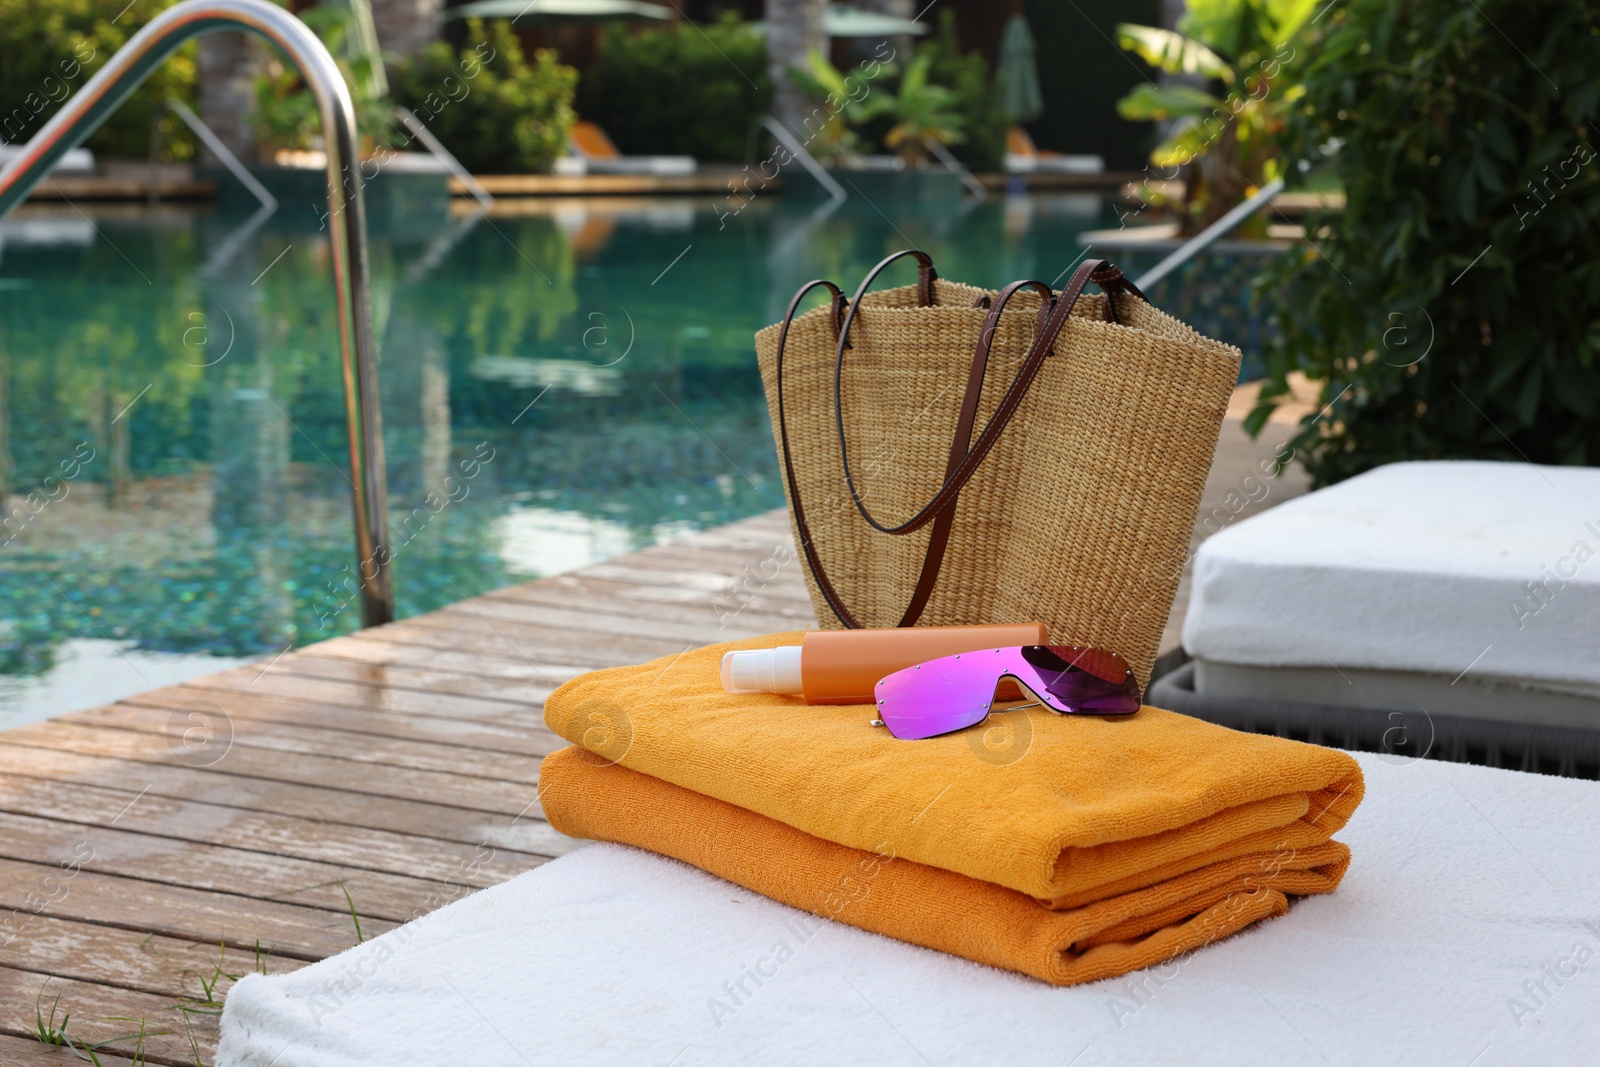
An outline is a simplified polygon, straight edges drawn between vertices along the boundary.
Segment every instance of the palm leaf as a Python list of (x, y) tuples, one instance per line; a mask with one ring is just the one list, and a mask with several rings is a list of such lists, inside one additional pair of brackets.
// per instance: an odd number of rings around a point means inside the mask
[(1322, 0), (1266, 0), (1263, 6), (1273, 25), (1268, 35), (1268, 42), (1274, 46), (1282, 45), (1299, 31)]
[(1213, 51), (1198, 42), (1175, 31), (1154, 27), (1124, 23), (1118, 25), (1115, 30), (1117, 44), (1126, 51), (1132, 52), (1154, 67), (1173, 74), (1193, 74), (1230, 81), (1235, 77), (1232, 67)]
[(931, 54), (923, 53), (915, 58), (908, 67), (902, 80), (900, 91), (902, 95), (915, 94), (922, 91), (926, 85), (932, 58)]
[(835, 67), (816, 49), (808, 50), (805, 67), (788, 66), (788, 75), (806, 92), (820, 97), (835, 96), (842, 100), (848, 96), (849, 89), (843, 74)]
[(1195, 122), (1187, 125), (1156, 146), (1150, 157), (1153, 164), (1163, 169), (1187, 164), (1205, 155), (1214, 142), (1214, 137), (1210, 136), (1202, 123)]
[(1146, 83), (1137, 86), (1116, 104), (1118, 112), (1123, 118), (1136, 121), (1159, 121), (1177, 117), (1206, 115), (1224, 108), (1224, 102), (1204, 90), (1184, 85), (1156, 86)]

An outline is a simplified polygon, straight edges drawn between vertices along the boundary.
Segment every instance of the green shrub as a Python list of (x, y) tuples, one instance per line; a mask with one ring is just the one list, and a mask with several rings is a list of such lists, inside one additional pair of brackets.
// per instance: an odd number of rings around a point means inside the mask
[[(377, 54), (363, 54), (359, 47), (350, 47), (356, 17), (349, 8), (329, 6), (307, 9), (298, 17), (319, 36), (333, 56), (351, 94), (363, 152), (399, 139), (391, 130), (392, 103), (383, 95), (382, 80), (373, 77), (382, 60)], [(256, 79), (256, 108), (252, 118), (260, 159), (270, 161), (277, 149), (304, 150), (319, 144), (324, 131), (317, 102), (299, 72), (273, 48), (268, 53), (265, 73)]]
[(1002, 169), (1008, 119), (998, 108), (987, 62), (979, 51), (961, 54), (958, 44), (953, 10), (942, 12), (937, 35), (917, 48), (917, 56), (931, 55), (930, 83), (948, 88), (953, 94), (953, 111), (959, 118), (965, 139), (950, 146), (951, 153), (973, 171), (998, 171)]
[(1327, 484), (1397, 460), (1470, 457), (1568, 464), (1600, 464), (1600, 162), (1596, 146), (1600, 87), (1591, 70), (1600, 35), (1593, 6), (1580, 0), (1476, 0), (1350, 0), (1327, 13), (1318, 40), (1303, 47), (1305, 98), (1288, 120), (1287, 158), (1327, 162), (1348, 195), (1345, 210), (1311, 218), (1307, 227), (1317, 250), (1288, 256), (1263, 280), (1265, 294), (1278, 298), (1279, 343), (1269, 354), (1269, 383), (1249, 425), (1258, 430), (1293, 369), (1322, 382), (1327, 415), (1307, 420), (1293, 443), (1316, 484)]
[(820, 160), (847, 153), (897, 151), (914, 166), (928, 163), (923, 139), (935, 139), (972, 170), (995, 171), (1003, 165), (1005, 134), (1010, 121), (998, 108), (986, 61), (978, 51), (963, 55), (959, 49), (953, 12), (944, 12), (936, 35), (918, 44), (911, 55), (892, 56), (886, 48), (881, 54), (891, 58), (879, 64), (877, 55), (840, 70), (814, 51), (803, 66), (789, 68), (792, 79), (820, 105), (830, 99), (846, 102), (807, 144), (808, 149)]
[(585, 76), (579, 95), (579, 114), (603, 127), (624, 154), (689, 154), (704, 160), (741, 161), (743, 157), (751, 124), (768, 111), (771, 91), (767, 76), (764, 39), (730, 13), (712, 25), (648, 30), (633, 34), (615, 24), (606, 29), (599, 60)]
[[(9, 143), (27, 142), (55, 113), (62, 102), (81, 88), (134, 33), (174, 1), (152, 0), (127, 8), (124, 0), (0, 0), (0, 138)], [(196, 47), (190, 42), (155, 70), (141, 88), (125, 101), (88, 140), (85, 146), (100, 155), (143, 158), (149, 154), (152, 121), (163, 101), (173, 97), (193, 106), (197, 96)], [(161, 121), (163, 153), (169, 159), (190, 159), (195, 151), (191, 132), (169, 113)]]
[(563, 154), (575, 118), (572, 103), (578, 76), (573, 68), (558, 63), (555, 52), (539, 49), (530, 65), (507, 21), (469, 19), (461, 51), (437, 41), (416, 57), (399, 63), (391, 73), (391, 91), (396, 102), (410, 109), (469, 170), (478, 173), (548, 172), (555, 158)]

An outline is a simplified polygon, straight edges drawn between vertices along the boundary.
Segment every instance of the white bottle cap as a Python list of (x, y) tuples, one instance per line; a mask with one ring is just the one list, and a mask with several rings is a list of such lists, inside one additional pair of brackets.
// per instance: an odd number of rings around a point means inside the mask
[(726, 652), (721, 662), (721, 682), (727, 692), (737, 694), (760, 693), (798, 694), (803, 691), (801, 676), (801, 646), (782, 646), (771, 649)]

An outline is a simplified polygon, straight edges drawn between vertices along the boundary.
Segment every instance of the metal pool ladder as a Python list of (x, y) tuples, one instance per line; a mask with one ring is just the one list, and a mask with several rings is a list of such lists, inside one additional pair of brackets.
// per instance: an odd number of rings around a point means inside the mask
[(317, 100), (326, 150), (331, 256), (349, 443), (357, 567), (360, 579), (363, 626), (392, 622), (395, 602), (389, 563), (385, 472), (377, 362), (372, 327), (368, 254), (354, 107), (346, 83), (328, 50), (300, 20), (266, 0), (183, 0), (149, 22), (90, 79), (25, 146), (22, 155), (0, 174), (0, 219), (11, 212), (70, 150), (78, 146), (173, 52), (194, 37), (225, 30), (253, 32), (276, 45), (297, 68)]

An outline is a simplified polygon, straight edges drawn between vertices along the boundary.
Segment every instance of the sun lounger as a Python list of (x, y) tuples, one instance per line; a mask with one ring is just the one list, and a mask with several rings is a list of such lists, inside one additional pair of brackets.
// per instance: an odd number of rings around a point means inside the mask
[[(67, 151), (53, 169), (51, 173), (66, 175), (93, 174), (95, 167), (94, 157), (90, 149), (74, 148)], [(3, 170), (24, 154), (25, 144), (0, 144), (0, 170)]]
[(1581, 1063), (1600, 1045), (1593, 984), (1600, 979), (1600, 803), (1592, 783), (1476, 767), (1361, 755), (1369, 794), (1344, 831), (1355, 859), (1338, 893), (1297, 901), (1286, 914), (1158, 967), (1087, 985), (1061, 988), (871, 934), (781, 905), (672, 860), (618, 845), (592, 845), (315, 965), (275, 977), (247, 976), (226, 996), (218, 1067), (349, 1067), (403, 1063), (524, 1067), (529, 1064), (962, 1063), (978, 1064), (1243, 1063)]
[(1071, 155), (1039, 150), (1025, 129), (1015, 125), (1007, 131), (1004, 161), (1006, 172), (1023, 174), (1032, 173), (1096, 174), (1104, 171), (1104, 159), (1097, 155)]
[(1203, 543), (1196, 557), (1194, 587), (1184, 625), (1184, 647), (1195, 662), (1153, 686), (1150, 702), (1239, 728), (1313, 738), (1336, 745), (1433, 751), (1442, 757), (1591, 777), (1600, 776), (1600, 485), (1598, 469), (1487, 462), (1416, 462), (1390, 465), (1289, 502), (1223, 530)]
[(591, 121), (581, 121), (576, 123), (568, 140), (569, 155), (556, 161), (556, 174), (622, 174), (668, 176), (695, 174), (696, 162), (692, 156), (623, 156), (601, 127)]

